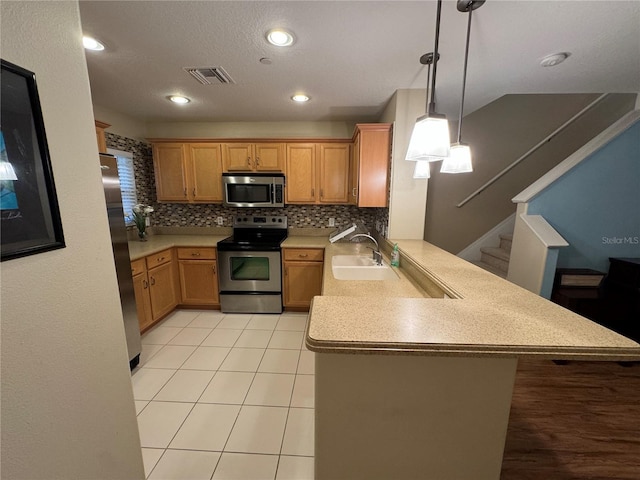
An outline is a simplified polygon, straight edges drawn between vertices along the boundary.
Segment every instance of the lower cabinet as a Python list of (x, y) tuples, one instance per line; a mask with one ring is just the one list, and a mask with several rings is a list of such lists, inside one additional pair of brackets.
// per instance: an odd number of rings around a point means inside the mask
[(309, 309), (313, 297), (321, 294), (322, 288), (324, 249), (296, 248), (285, 248), (283, 251), (283, 303), (285, 308), (298, 309)]
[(200, 306), (209, 305), (219, 305), (219, 300), (216, 258), (216, 248), (202, 247), (204, 248), (177, 248), (181, 296), (180, 303), (184, 305), (196, 305)]

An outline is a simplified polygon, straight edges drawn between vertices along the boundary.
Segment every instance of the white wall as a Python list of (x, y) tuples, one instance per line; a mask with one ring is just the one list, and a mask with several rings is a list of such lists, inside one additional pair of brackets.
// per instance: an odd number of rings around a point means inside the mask
[(144, 477), (116, 277), (112, 254), (96, 144), (86, 62), (81, 42), (81, 27), (77, 2), (3, 2), (0, 6), (2, 58), (34, 72), (36, 76), (67, 248), (2, 262), (1, 266), (2, 406), (2, 479), (132, 479)]
[(146, 123), (135, 119), (128, 116), (112, 110), (106, 107), (93, 104), (93, 110), (95, 119), (111, 125), (105, 131), (125, 137), (141, 141), (145, 141), (146, 133)]
[[(413, 179), (414, 162), (404, 161), (413, 128), (417, 117), (425, 114), (426, 89), (405, 89), (396, 91), (395, 98), (390, 103), (381, 120), (385, 122), (394, 122), (390, 202), (389, 207), (389, 229), (387, 238), (394, 239), (423, 239), (428, 179)], [(391, 111), (394, 106), (396, 111)]]

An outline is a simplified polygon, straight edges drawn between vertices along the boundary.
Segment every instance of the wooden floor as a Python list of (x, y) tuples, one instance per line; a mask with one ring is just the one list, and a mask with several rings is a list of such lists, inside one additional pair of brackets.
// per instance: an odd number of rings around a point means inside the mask
[(570, 362), (565, 365), (557, 365), (550, 361), (523, 361), (519, 362), (514, 391), (502, 470), (501, 480), (610, 480), (617, 479), (640, 480), (640, 363), (623, 365), (613, 362)]

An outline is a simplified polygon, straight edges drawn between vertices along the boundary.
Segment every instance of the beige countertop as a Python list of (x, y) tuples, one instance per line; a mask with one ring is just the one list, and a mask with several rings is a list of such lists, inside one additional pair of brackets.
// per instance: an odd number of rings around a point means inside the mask
[(130, 259), (135, 260), (158, 252), (168, 248), (183, 246), (184, 247), (216, 247), (218, 241), (222, 240), (229, 235), (150, 235), (147, 241), (143, 242), (134, 240), (128, 242)]
[(451, 299), (435, 298), (396, 292), (393, 282), (355, 282), (335, 280), (331, 272), (330, 259), (332, 255), (361, 247), (348, 244), (333, 244), (326, 249), (323, 288), (323, 296), (314, 298), (305, 342), (311, 350), (322, 353), (346, 353), (531, 357), (561, 359), (640, 360), (640, 345), (599, 325), (434, 246), (419, 240), (391, 240), (392, 244), (397, 242), (401, 252), (401, 273), (408, 256), (428, 278), (455, 297)]

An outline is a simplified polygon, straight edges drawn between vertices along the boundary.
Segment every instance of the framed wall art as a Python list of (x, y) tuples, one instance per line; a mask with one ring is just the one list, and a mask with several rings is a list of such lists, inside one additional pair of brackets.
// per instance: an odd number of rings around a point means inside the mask
[(34, 73), (1, 59), (0, 124), (0, 235), (1, 257), (3, 261), (65, 247), (61, 221), (47, 144), (43, 120)]

